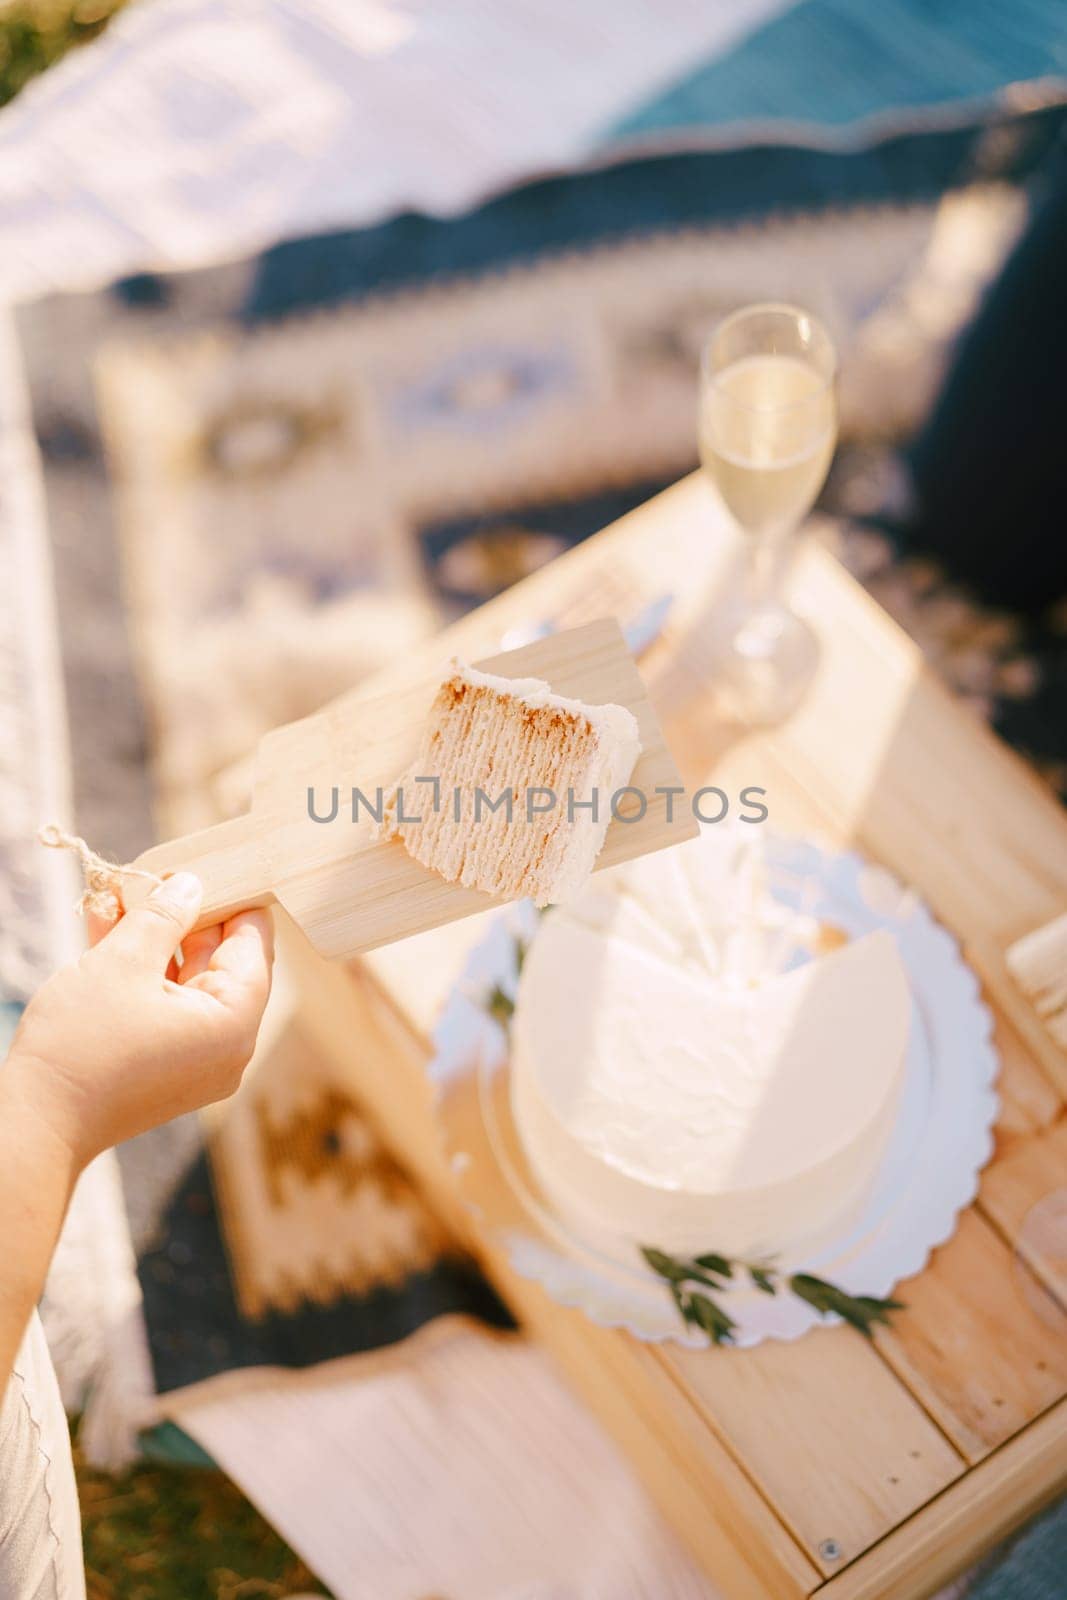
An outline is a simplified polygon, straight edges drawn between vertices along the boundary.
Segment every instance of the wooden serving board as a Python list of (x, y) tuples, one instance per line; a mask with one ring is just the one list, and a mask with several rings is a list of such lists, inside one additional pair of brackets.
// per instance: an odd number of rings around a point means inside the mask
[[(415, 756), (426, 717), (452, 654), (445, 642), (429, 660), (395, 672), (386, 691), (378, 697), (347, 696), (315, 715), (272, 731), (262, 739), (257, 756), (250, 811), (244, 815), (148, 850), (134, 865), (163, 875), (182, 867), (197, 871), (205, 886), (203, 910), (198, 926), (208, 926), (247, 907), (280, 903), (324, 957), (348, 957), (485, 909), (495, 902), (483, 892), (453, 885), (411, 858), (400, 840), (375, 839), (374, 820), (362, 804), (354, 821), (351, 794), (354, 786), (377, 808), (379, 790), (386, 797)], [(597, 866), (611, 865), (686, 838), (697, 832), (691, 813), (670, 814), (664, 789), (679, 787), (679, 775), (617, 622), (609, 619), (556, 632), (527, 645), (478, 661), (479, 668), (507, 678), (535, 677), (545, 680), (555, 692), (593, 704), (621, 703), (637, 718), (643, 748), (629, 782), (648, 798), (643, 814), (611, 822)], [(338, 790), (338, 815), (331, 821), (315, 821), (308, 812), (309, 787), (319, 815), (329, 815), (333, 790)], [(139, 880), (127, 878), (124, 895), (133, 904)]]
[(929, 675), (916, 648), (822, 548), (809, 547), (796, 567), (795, 600), (814, 622), (823, 652), (818, 676), (803, 705), (785, 727), (757, 737), (726, 724), (709, 691), (716, 630), (735, 567), (735, 547), (717, 500), (698, 479), (684, 483), (448, 630), (447, 650), (477, 654), (509, 627), (553, 614), (575, 620), (606, 593), (623, 616), (668, 589), (677, 595), (669, 633), (641, 665), (688, 784), (765, 787), (772, 825), (860, 848), (917, 888), (965, 946), (994, 1014), (1002, 1065), (995, 1153), (954, 1235), (899, 1292), (907, 1307), (870, 1345), (847, 1327), (818, 1328), (800, 1340), (741, 1351), (642, 1345), (624, 1333), (595, 1326), (521, 1277), (460, 1201), (455, 1176), (440, 1147), (426, 1072), (432, 1024), (482, 925), (470, 922), (394, 944), (344, 968), (323, 962), (286, 926), (281, 944), (310, 1035), (343, 1073), (455, 1229), (461, 1230), (520, 1319), (546, 1346), (611, 1431), (726, 1600), (921, 1600), (1067, 1485), (1067, 1293), (1061, 1237), (1033, 1225), (1050, 1197), (1067, 1189), (1067, 1062), (1009, 976), (1002, 956), (1010, 941), (1067, 908), (1067, 816), (1037, 780)]

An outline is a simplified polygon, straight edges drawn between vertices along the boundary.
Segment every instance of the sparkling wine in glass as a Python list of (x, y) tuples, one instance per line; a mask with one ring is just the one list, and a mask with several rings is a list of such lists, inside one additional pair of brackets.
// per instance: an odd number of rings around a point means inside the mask
[(815, 638), (807, 624), (787, 607), (780, 594), (780, 577), (795, 534), (824, 483), (836, 440), (835, 352), (825, 328), (809, 313), (787, 304), (758, 304), (739, 311), (722, 322), (705, 349), (702, 365), (699, 426), (702, 463), (747, 539), (748, 569), (743, 608), (722, 658), (722, 676), (734, 708), (750, 722), (768, 724), (780, 720), (797, 704), (814, 670), (818, 653)]

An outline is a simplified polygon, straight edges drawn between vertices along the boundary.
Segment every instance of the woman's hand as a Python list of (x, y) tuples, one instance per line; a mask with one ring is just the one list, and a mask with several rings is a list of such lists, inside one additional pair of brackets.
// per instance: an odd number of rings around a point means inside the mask
[[(25, 1011), (6, 1062), (0, 1065), (0, 1239), (4, 1253), (0, 1284), (0, 1395), (31, 1311), (39, 1297), (70, 1193), (81, 1169), (104, 1148), (234, 1091), (250, 1056), (270, 988), (272, 926), (267, 912), (253, 911), (184, 938), (197, 919), (203, 891), (196, 877), (181, 872), (160, 885), (144, 904), (110, 925), (92, 924), (93, 947), (44, 985)], [(185, 956), (180, 972), (172, 959), (180, 942)]]
[[(266, 911), (243, 912), (223, 924), (184, 937), (198, 916), (203, 891), (197, 877), (183, 871), (163, 882), (142, 905), (109, 926), (94, 920), (89, 933), (94, 944), (74, 965), (59, 972), (42, 987), (26, 1009), (1, 1074), (7, 1090), (63, 1144), (78, 1171), (100, 1151), (160, 1123), (233, 1093), (250, 1057), (269, 992), (273, 950), (272, 923)], [(184, 960), (179, 970), (172, 959), (180, 942)]]

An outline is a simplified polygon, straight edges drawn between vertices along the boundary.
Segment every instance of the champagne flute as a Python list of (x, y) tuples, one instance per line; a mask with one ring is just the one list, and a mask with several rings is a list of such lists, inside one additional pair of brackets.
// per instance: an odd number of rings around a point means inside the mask
[(780, 594), (780, 576), (796, 532), (825, 481), (836, 441), (835, 352), (830, 338), (818, 320), (797, 306), (769, 303), (746, 307), (726, 319), (711, 337), (702, 359), (699, 428), (702, 463), (747, 539), (747, 578), (743, 607), (721, 659), (722, 677), (735, 710), (751, 723), (771, 724), (780, 720), (798, 703), (813, 673), (819, 652), (809, 625), (788, 608)]

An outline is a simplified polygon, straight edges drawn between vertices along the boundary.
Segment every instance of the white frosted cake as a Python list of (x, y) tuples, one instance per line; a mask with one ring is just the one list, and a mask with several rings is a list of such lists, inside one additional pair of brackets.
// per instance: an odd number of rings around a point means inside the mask
[(794, 1257), (843, 1225), (868, 1193), (893, 1124), (904, 1069), (911, 1009), (907, 980), (891, 934), (879, 930), (787, 971), (766, 973), (767, 948), (746, 950), (760, 919), (737, 911), (749, 892), (744, 845), (708, 832), (699, 840), (610, 873), (610, 887), (589, 889), (573, 906), (546, 913), (525, 960), (512, 1027), (512, 1105), (522, 1145), (537, 1179), (555, 1208), (582, 1235), (605, 1245), (622, 1240), (685, 1255), (714, 1251), (741, 1258)]

